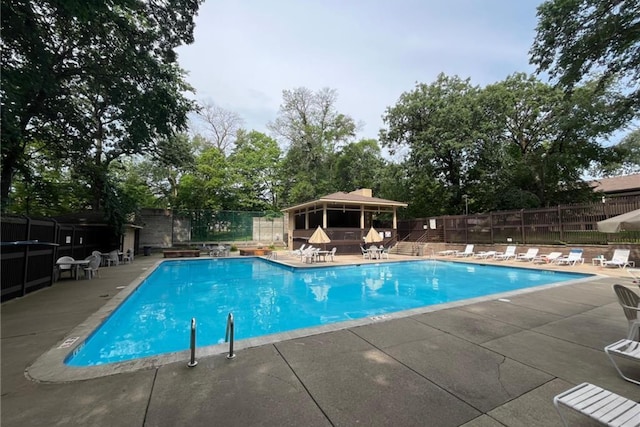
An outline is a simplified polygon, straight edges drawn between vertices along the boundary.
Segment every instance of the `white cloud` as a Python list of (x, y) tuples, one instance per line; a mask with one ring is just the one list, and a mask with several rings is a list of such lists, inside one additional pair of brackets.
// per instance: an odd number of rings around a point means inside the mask
[(413, 89), (416, 82), (431, 84), (439, 72), (471, 79), (472, 84), (484, 85), (498, 81), (515, 72), (534, 72), (528, 61), (528, 52), (535, 34), (537, 0), (454, 0), (444, 1), (398, 0), (394, 2), (375, 0), (273, 1), (247, 0), (230, 2), (208, 0), (202, 5), (196, 21), (195, 44), (179, 48), (180, 65), (189, 72), (188, 82), (197, 90), (196, 98), (209, 100), (242, 116), (248, 128), (266, 132), (266, 123), (275, 119), (285, 89), (305, 87), (315, 91), (327, 86), (338, 90), (338, 110), (365, 124), (359, 137), (376, 138), (383, 123), (381, 117), (387, 107), (394, 105), (402, 93)]

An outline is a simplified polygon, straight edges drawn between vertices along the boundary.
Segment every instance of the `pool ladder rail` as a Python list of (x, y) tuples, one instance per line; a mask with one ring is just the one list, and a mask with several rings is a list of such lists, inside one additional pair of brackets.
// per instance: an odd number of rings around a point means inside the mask
[[(229, 313), (227, 320), (226, 332), (225, 337), (225, 342), (229, 342), (229, 352), (226, 358), (231, 359), (235, 358), (235, 355), (233, 351), (234, 339), (234, 323), (233, 314)], [(198, 363), (195, 358), (196, 340), (196, 319), (192, 317), (191, 321), (190, 340), (190, 360), (187, 365), (189, 367), (195, 367)]]
[(225, 342), (229, 342), (229, 352), (226, 358), (231, 359), (235, 358), (235, 355), (233, 351), (234, 339), (234, 321), (233, 314), (229, 312), (227, 320), (227, 324), (225, 338)]

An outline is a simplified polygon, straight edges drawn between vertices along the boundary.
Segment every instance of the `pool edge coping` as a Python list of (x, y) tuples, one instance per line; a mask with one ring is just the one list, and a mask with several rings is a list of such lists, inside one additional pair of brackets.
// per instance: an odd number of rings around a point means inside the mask
[[(33, 381), (43, 383), (65, 383), (93, 379), (123, 373), (127, 373), (156, 368), (176, 362), (188, 362), (190, 358), (189, 350), (89, 367), (79, 367), (66, 365), (64, 361), (79, 349), (108, 316), (141, 285), (144, 280), (164, 262), (176, 262), (176, 259), (162, 259), (149, 267), (94, 313), (66, 334), (64, 338), (40, 356), (25, 369), (25, 376)], [(517, 295), (594, 280), (608, 276), (588, 273), (577, 273), (585, 277), (528, 288), (515, 290), (457, 301), (419, 307), (387, 314), (317, 326), (240, 340), (234, 343), (234, 349), (239, 350), (271, 344), (287, 340), (327, 333), (375, 323), (403, 318), (421, 314), (483, 302), (503, 299)], [(218, 355), (227, 353), (228, 343), (197, 347), (196, 353), (198, 358)], [(316, 267), (296, 266), (275, 260), (266, 260), (297, 269), (307, 269)], [(201, 258), (182, 258), (177, 262), (202, 259)], [(361, 265), (358, 261), (340, 266)], [(528, 269), (524, 266), (508, 266), (510, 267)], [(405, 262), (413, 260), (398, 260), (390, 262)]]

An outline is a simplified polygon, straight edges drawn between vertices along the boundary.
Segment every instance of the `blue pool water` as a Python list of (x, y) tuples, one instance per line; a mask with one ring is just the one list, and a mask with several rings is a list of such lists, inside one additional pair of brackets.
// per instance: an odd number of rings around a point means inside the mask
[(295, 269), (256, 258), (163, 262), (88, 339), (65, 363), (72, 366), (91, 366), (140, 358), (189, 349), (191, 319), (196, 318), (198, 347), (224, 342), (227, 316), (231, 311), (234, 315), (236, 340), (400, 311), (414, 308), (586, 277), (582, 274), (531, 270), (498, 266), (443, 262), (429, 260), (306, 269)]

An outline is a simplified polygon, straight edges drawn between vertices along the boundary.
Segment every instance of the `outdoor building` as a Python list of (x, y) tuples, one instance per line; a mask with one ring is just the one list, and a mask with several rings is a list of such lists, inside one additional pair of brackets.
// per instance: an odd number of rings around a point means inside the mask
[(640, 195), (640, 174), (631, 174), (631, 175), (602, 178), (591, 181), (590, 184), (594, 191), (604, 193), (604, 196), (636, 196)]
[(407, 203), (373, 197), (371, 189), (360, 189), (352, 192), (338, 192), (324, 196), (318, 199), (286, 208), (282, 211), (287, 213), (289, 218), (287, 230), (289, 249), (295, 249), (307, 242), (317, 227), (321, 227), (331, 239), (330, 246), (338, 248), (338, 253), (358, 253), (365, 237), (372, 227), (381, 235), (380, 244), (387, 245), (395, 242), (397, 238), (397, 208), (407, 207)]

